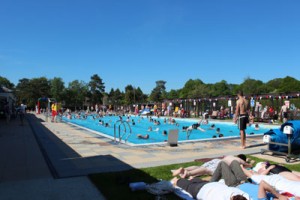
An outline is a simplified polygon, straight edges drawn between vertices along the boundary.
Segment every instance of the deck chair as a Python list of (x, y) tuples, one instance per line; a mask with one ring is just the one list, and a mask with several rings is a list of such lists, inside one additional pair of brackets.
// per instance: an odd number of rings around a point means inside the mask
[(168, 144), (171, 146), (177, 146), (178, 140), (178, 131), (179, 133), (178, 129), (172, 129), (174, 130), (169, 130), (168, 139)]

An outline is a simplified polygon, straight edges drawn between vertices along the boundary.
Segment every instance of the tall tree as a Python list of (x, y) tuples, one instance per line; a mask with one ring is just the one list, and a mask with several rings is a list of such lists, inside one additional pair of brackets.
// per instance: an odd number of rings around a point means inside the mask
[(135, 95), (136, 101), (136, 103), (139, 103), (146, 102), (148, 97), (147, 95), (143, 93), (140, 87), (136, 87), (138, 88), (134, 88)]
[(250, 77), (246, 77), (248, 78), (245, 78), (244, 82), (240, 85), (240, 89), (242, 89), (244, 94), (247, 95), (257, 94), (261, 94), (262, 93), (261, 88), (261, 86), (265, 83), (261, 82), (263, 81), (252, 79)]
[(108, 95), (108, 97), (111, 101), (113, 105), (122, 105), (124, 101), (124, 93), (123, 93), (118, 89), (114, 90), (113, 87)]
[(79, 108), (83, 108), (84, 103), (86, 99), (88, 91), (88, 85), (82, 81), (75, 80), (71, 82), (70, 82), (66, 91), (65, 97), (66, 105), (70, 106), (75, 107), (76, 110), (79, 106)]
[(204, 83), (199, 79), (194, 80), (190, 79), (185, 83), (185, 84), (183, 88), (181, 89), (179, 98), (194, 98), (202, 96), (201, 90), (197, 89), (198, 88), (203, 88)]
[(21, 79), (16, 87), (16, 93), (18, 98), (20, 102), (22, 102), (26, 103), (28, 107), (35, 107), (36, 104), (38, 99), (42, 97), (49, 97), (50, 95), (50, 82), (44, 77), (39, 77), (41, 78), (25, 79)]
[(166, 99), (166, 86), (165, 88), (166, 81), (160, 80), (158, 81), (156, 81), (156, 86), (152, 91), (149, 97), (149, 100), (155, 102), (161, 102), (165, 97)]
[(32, 98), (30, 103), (29, 104), (30, 106), (35, 105), (36, 105), (37, 101), (40, 97), (50, 97), (50, 81), (45, 77), (42, 77), (38, 78), (34, 78), (30, 80), (31, 90), (31, 96)]
[(269, 89), (270, 92), (273, 93), (278, 93), (278, 89), (279, 89), (281, 84), (283, 81), (283, 79), (281, 78), (277, 78), (269, 81), (265, 84)]
[(50, 85), (51, 87), (50, 92), (53, 99), (54, 97), (57, 101), (61, 101), (63, 100), (63, 96), (65, 88), (64, 83), (62, 79), (57, 77), (54, 77), (51, 81), (50, 79)]
[(93, 104), (102, 103), (102, 101), (103, 93), (105, 92), (105, 88), (104, 83), (103, 83), (101, 78), (96, 74), (95, 74), (91, 77), (91, 81), (89, 83), (89, 91), (92, 105)]
[(136, 101), (135, 92), (135, 88), (131, 85), (127, 85), (125, 88), (124, 101), (125, 105), (127, 105), (134, 104)]
[(188, 98), (198, 98), (209, 97), (210, 95), (210, 93), (209, 86), (205, 84), (201, 84), (199, 85), (193, 90), (189, 92)]
[(281, 82), (279, 87), (278, 92), (285, 93), (290, 93), (299, 91), (300, 85), (300, 81), (296, 80), (295, 78), (288, 76), (284, 78), (283, 78), (282, 82)]
[(225, 80), (221, 80), (223, 81), (218, 82), (214, 84), (213, 83), (211, 95), (214, 97), (223, 96), (230, 95), (231, 93), (228, 85), (226, 81)]
[(25, 78), (21, 79), (20, 78), (19, 82), (16, 87), (16, 95), (19, 102), (19, 103), (23, 102), (27, 102), (28, 101), (26, 100), (31, 98), (30, 89), (30, 80)]
[(14, 84), (10, 82), (7, 78), (0, 76), (0, 86), (3, 86), (9, 89), (14, 89)]
[(167, 98), (165, 99), (175, 99), (179, 98), (179, 96), (180, 90), (177, 90), (171, 89), (170, 92), (167, 92)]

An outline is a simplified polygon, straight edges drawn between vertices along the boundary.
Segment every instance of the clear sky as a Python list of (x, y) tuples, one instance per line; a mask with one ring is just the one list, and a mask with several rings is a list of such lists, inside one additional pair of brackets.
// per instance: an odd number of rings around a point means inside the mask
[(48, 78), (61, 77), (67, 86), (69, 82), (77, 79), (88, 83), (92, 74), (98, 74), (105, 84), (106, 92), (118, 88), (122, 90), (129, 84), (141, 88), (143, 92), (148, 94), (156, 86), (155, 81), (160, 80), (166, 81), (166, 90), (182, 88), (188, 79), (199, 79), (206, 83), (215, 83), (225, 79), (228, 83), (240, 84), (248, 77), (266, 82), (272, 79), (290, 76), (300, 80), (300, 0), (295, 0), (0, 0), (0, 75), (8, 79), (16, 85), (21, 78), (36, 78), (44, 76)]

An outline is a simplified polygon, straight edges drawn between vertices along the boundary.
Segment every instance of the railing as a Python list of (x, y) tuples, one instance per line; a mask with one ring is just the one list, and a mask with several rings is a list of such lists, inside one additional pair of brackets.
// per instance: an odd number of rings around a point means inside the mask
[[(118, 129), (118, 134), (119, 142), (123, 141), (121, 140), (123, 139), (124, 141), (125, 142), (127, 141), (130, 136), (132, 132), (131, 126), (130, 125), (127, 121), (119, 120), (114, 124), (114, 142), (116, 142), (117, 136), (117, 131)], [(123, 127), (124, 131), (122, 135), (121, 133), (121, 127)], [(127, 129), (129, 129), (129, 132), (127, 132)], [(123, 138), (125, 138), (124, 140)]]

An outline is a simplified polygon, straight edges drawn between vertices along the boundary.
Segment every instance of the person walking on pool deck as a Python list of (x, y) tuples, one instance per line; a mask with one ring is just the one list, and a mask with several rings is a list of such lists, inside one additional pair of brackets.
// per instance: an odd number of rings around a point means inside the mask
[(236, 109), (234, 119), (234, 123), (237, 123), (240, 131), (241, 143), (241, 148), (244, 149), (246, 148), (246, 137), (245, 130), (249, 121), (247, 112), (248, 106), (248, 102), (243, 96), (243, 92), (241, 91), (239, 91), (237, 95), (238, 97), (238, 99), (236, 103)]

